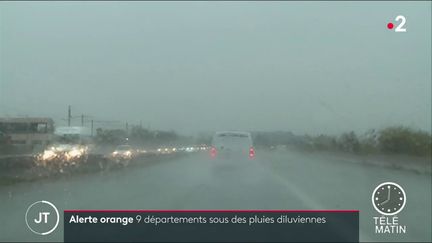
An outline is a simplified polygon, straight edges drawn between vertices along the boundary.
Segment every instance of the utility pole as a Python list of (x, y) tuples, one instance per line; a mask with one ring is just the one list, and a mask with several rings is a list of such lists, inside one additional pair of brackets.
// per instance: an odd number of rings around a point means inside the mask
[(71, 107), (69, 104), (68, 109), (68, 125), (70, 128), (71, 122)]
[(93, 134), (94, 124), (94, 120), (91, 120), (91, 135), (93, 138), (94, 132)]
[(92, 118), (92, 116), (88, 115), (81, 114), (80, 116), (78, 116), (74, 117), (76, 118), (80, 117), (81, 119), (81, 126), (84, 127), (86, 121), (84, 120), (87, 118)]
[(125, 138), (127, 142), (126, 142), (127, 144), (129, 139), (129, 135), (128, 128), (129, 130), (128, 122), (126, 122), (126, 138)]

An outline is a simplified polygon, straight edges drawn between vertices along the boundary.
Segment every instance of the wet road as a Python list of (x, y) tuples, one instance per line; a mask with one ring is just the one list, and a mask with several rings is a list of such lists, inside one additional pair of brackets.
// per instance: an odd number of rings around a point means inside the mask
[[(174, 160), (158, 162), (102, 174), (77, 175), (73, 177), (40, 181), (33, 183), (24, 183), (0, 188), (0, 212), (1, 218), (0, 241), (45, 241), (50, 240), (63, 241), (63, 225), (61, 219), (58, 230), (49, 236), (36, 236), (27, 229), (24, 220), (25, 211), (30, 204), (39, 200), (46, 200), (55, 204), (60, 211), (67, 209), (356, 209), (360, 210), (360, 241), (431, 241), (431, 177), (427, 174), (417, 174), (412, 172), (353, 163), (337, 157), (322, 156), (318, 153), (310, 154), (293, 151), (271, 152), (257, 152), (257, 156), (254, 160), (240, 161), (225, 161), (221, 163), (209, 159), (206, 154), (195, 154)], [(404, 210), (399, 215), (399, 223), (407, 226), (407, 233), (396, 235), (378, 235), (374, 233), (374, 222), (372, 217), (379, 216), (371, 204), (371, 194), (375, 186), (386, 181), (394, 181), (403, 186), (407, 194), (407, 203)]]

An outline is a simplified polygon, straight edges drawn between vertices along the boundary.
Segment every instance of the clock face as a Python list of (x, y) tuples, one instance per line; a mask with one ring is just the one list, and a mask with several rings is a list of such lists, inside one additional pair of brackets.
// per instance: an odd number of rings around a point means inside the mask
[(391, 182), (385, 182), (376, 187), (372, 195), (372, 203), (375, 209), (380, 213), (384, 215), (394, 215), (400, 212), (404, 208), (406, 201), (406, 195), (402, 187), (395, 183)]

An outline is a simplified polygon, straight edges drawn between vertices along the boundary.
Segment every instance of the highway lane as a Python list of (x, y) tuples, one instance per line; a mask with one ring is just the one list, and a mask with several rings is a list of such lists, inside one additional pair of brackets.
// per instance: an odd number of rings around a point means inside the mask
[[(336, 156), (322, 156), (318, 153), (303, 153), (295, 151), (263, 152), (257, 150), (257, 156), (254, 160), (221, 162), (212, 160), (205, 154), (195, 154), (174, 160), (163, 161), (106, 173), (89, 174), (57, 179), (44, 180), (33, 183), (26, 183), (0, 188), (0, 212), (2, 223), (0, 234), (0, 241), (45, 241), (50, 240), (59, 241), (63, 239), (63, 225), (61, 221), (58, 230), (47, 238), (36, 236), (27, 230), (24, 220), (25, 211), (30, 204), (39, 200), (47, 200), (53, 202), (59, 210), (72, 209), (356, 209), (360, 210), (360, 241), (431, 241), (431, 180), (430, 175), (353, 163)], [(407, 194), (407, 203), (405, 208), (399, 215), (399, 223), (407, 225), (407, 235), (374, 235), (373, 216), (380, 216), (374, 210), (371, 203), (371, 194), (375, 186), (385, 181), (393, 181), (403, 185)]]

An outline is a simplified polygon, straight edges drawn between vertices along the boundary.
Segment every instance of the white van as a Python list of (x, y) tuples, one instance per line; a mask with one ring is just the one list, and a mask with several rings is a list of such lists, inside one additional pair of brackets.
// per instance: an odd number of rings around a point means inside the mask
[(210, 155), (213, 159), (217, 157), (220, 158), (241, 157), (245, 158), (247, 157), (251, 159), (255, 157), (255, 151), (253, 146), (252, 137), (249, 132), (229, 131), (223, 131), (219, 132), (216, 132), (213, 137), (212, 142), (212, 146), (210, 150)]

